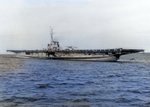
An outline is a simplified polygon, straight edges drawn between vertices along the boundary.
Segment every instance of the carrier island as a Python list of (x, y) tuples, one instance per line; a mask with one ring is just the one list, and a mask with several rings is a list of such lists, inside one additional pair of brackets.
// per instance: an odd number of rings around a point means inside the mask
[(71, 46), (69, 46), (65, 49), (61, 48), (58, 41), (55, 41), (53, 38), (53, 29), (51, 29), (51, 34), (50, 32), (51, 39), (50, 44), (47, 45), (47, 49), (37, 50), (7, 50), (7, 52), (12, 52), (16, 54), (16, 57), (29, 58), (43, 58), (57, 60), (68, 60), (85, 61), (92, 61), (109, 62), (113, 62), (117, 61), (120, 57), (122, 55), (131, 54), (135, 53), (144, 52), (144, 50), (142, 49), (125, 49), (121, 48), (109, 49), (94, 49), (90, 50), (86, 49), (76, 49), (75, 47)]

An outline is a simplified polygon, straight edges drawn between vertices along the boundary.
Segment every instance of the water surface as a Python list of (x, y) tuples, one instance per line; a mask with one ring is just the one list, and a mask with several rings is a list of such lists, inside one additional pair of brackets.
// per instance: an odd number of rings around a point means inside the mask
[(52, 60), (40, 59), (27, 59), (11, 58), (11, 56), (1, 55), (0, 58), (0, 107), (7, 107), (11, 106), (18, 107), (30, 107), (34, 106), (41, 107), (116, 107), (150, 107), (150, 54), (146, 53), (147, 54), (139, 54), (124, 56), (117, 62), (95, 62), (73, 61)]

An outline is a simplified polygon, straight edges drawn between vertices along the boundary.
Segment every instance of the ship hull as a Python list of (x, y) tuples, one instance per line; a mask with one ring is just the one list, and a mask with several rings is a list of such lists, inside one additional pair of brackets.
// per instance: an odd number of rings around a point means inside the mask
[(47, 59), (61, 60), (67, 60), (80, 61), (93, 61), (106, 62), (116, 62), (118, 59), (114, 56), (109, 56), (105, 57), (52, 57)]
[(44, 58), (48, 59), (59, 60), (67, 60), (82, 61), (92, 61), (107, 62), (114, 62), (118, 60), (119, 59), (115, 56), (111, 55), (91, 55), (77, 54), (62, 54), (62, 52), (60, 56), (60, 53), (57, 53), (54, 57), (53, 55), (48, 57), (47, 55), (43, 53), (35, 54), (28, 55), (21, 53), (23, 54), (17, 54), (16, 57), (21, 58), (42, 58), (46, 59)]

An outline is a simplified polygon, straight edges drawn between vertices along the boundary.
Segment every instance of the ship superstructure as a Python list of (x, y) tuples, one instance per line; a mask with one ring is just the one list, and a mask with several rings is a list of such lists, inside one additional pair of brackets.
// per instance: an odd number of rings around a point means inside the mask
[(58, 41), (54, 41), (53, 36), (53, 29), (51, 29), (51, 34), (50, 32), (51, 39), (50, 44), (47, 45), (47, 49), (45, 50), (6, 50), (12, 52), (19, 54), (17, 53), (24, 53), (28, 56), (33, 57), (38, 57), (51, 59), (64, 60), (73, 60), (90, 61), (117, 61), (120, 57), (122, 55), (136, 53), (140, 52), (144, 52), (144, 50), (142, 49), (124, 49), (120, 48), (114, 49), (101, 49), (85, 50), (77, 49), (72, 46), (70, 46), (65, 49), (61, 48)]
[(50, 28), (51, 31), (50, 36), (51, 34), (51, 38), (50, 45), (49, 43), (47, 49), (50, 50), (60, 50), (59, 42), (58, 41), (54, 41), (53, 36), (54, 32), (53, 34), (53, 29)]

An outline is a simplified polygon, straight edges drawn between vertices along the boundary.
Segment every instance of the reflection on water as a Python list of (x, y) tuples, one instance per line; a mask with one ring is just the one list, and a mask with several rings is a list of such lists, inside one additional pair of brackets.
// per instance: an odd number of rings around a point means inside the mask
[(130, 55), (122, 57), (118, 62), (93, 62), (71, 61), (48, 60), (42, 59), (23, 59), (11, 58), (11, 56), (0, 56), (0, 106), (5, 107), (5, 106), (24, 107), (30, 107), (34, 106), (43, 107), (78, 107), (89, 107), (93, 106), (100, 107), (98, 106), (105, 107), (113, 106), (126, 107), (135, 107), (140, 106), (145, 107), (150, 106), (150, 58), (150, 54), (137, 54), (135, 55)]

